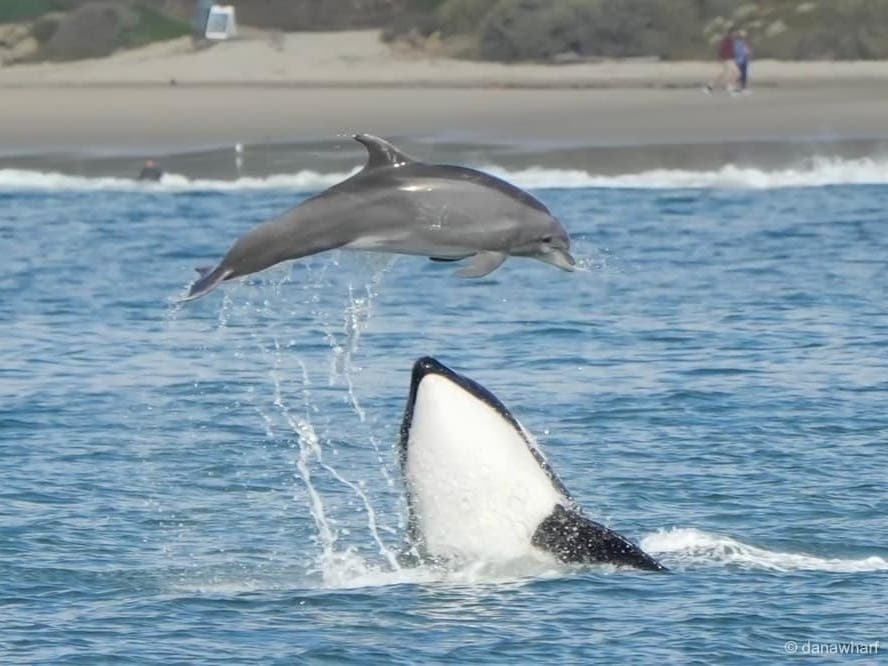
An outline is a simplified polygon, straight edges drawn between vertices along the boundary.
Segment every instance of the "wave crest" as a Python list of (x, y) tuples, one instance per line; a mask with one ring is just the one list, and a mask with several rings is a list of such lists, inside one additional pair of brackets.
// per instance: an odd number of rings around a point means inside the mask
[[(597, 175), (583, 170), (536, 167), (511, 170), (492, 164), (482, 169), (520, 186), (531, 189), (619, 188), (630, 189), (764, 189), (837, 185), (888, 184), (888, 157), (848, 159), (822, 157), (809, 160), (794, 167), (769, 170), (730, 164), (711, 170), (658, 169), (636, 173), (617, 175)], [(180, 174), (168, 173), (158, 182), (141, 182), (130, 178), (73, 176), (55, 172), (15, 169), (0, 169), (0, 189), (147, 191), (175, 192), (192, 191), (287, 190), (306, 193), (319, 191), (343, 180), (356, 172), (357, 168), (349, 172), (321, 172), (305, 170), (290, 174), (276, 174), (263, 177), (242, 177), (234, 180), (192, 179)]]
[(172, 173), (165, 173), (160, 181), (139, 181), (132, 178), (75, 176), (54, 172), (14, 169), (0, 169), (0, 189), (15, 190), (98, 191), (140, 191), (153, 192), (222, 191), (255, 190), (290, 190), (300, 192), (320, 191), (343, 180), (356, 172), (322, 173), (310, 170), (303, 170), (293, 174), (277, 174), (264, 177), (242, 177), (235, 180), (191, 179), (183, 175)]

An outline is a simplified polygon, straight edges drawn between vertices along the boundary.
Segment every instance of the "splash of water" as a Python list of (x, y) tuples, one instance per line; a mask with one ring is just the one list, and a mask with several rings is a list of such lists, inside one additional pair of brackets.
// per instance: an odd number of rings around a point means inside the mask
[[(277, 337), (263, 334), (252, 326), (251, 334), (258, 351), (270, 366), (268, 373), (273, 389), (273, 404), (276, 411), (296, 438), (298, 453), (295, 462), (296, 472), (306, 492), (309, 511), (316, 528), (316, 542), (320, 549), (317, 565), (325, 584), (340, 586), (369, 572), (399, 571), (400, 567), (396, 556), (382, 538), (379, 517), (361, 483), (352, 481), (324, 459), (325, 439), (318, 433), (311, 416), (321, 411), (313, 396), (311, 374), (304, 360), (296, 358), (301, 374), (296, 390), (301, 403), (295, 408), (287, 396), (293, 389), (285, 390), (281, 369), (293, 360), (293, 351), (282, 347)], [(340, 380), (345, 384), (351, 405), (358, 420), (363, 423), (367, 417), (359, 402), (353, 383), (353, 358), (358, 349), (361, 333), (367, 328), (372, 312), (372, 304), (385, 273), (392, 264), (391, 257), (377, 265), (364, 288), (366, 296), (357, 297), (354, 288), (349, 284), (348, 299), (342, 312), (343, 324), (341, 331), (333, 331), (329, 310), (321, 306), (314, 307), (312, 314), (322, 320), (330, 346), (331, 362), (339, 371), (330, 380)], [(338, 546), (339, 537), (333, 516), (329, 515), (328, 505), (315, 480), (315, 473), (320, 470), (349, 489), (358, 500), (367, 520), (367, 530), (384, 562), (382, 567), (367, 563), (354, 549)], [(301, 283), (307, 300), (316, 303), (317, 290), (323, 288), (327, 267), (338, 260), (333, 255), (317, 272), (309, 265)], [(277, 298), (264, 300), (256, 312), (267, 315), (280, 306)], [(273, 285), (273, 295), (280, 296), (284, 286), (291, 283), (291, 275), (287, 274)], [(261, 407), (257, 407), (269, 435), (273, 433), (273, 420)], [(378, 459), (382, 459), (377, 444), (373, 442)], [(220, 319), (220, 326), (224, 326), (227, 319)]]
[(326, 515), (323, 498), (313, 483), (311, 468), (316, 464), (336, 480), (351, 490), (361, 501), (367, 520), (367, 530), (391, 571), (396, 571), (400, 569), (396, 556), (382, 539), (376, 513), (367, 495), (360, 484), (348, 480), (331, 465), (324, 461), (321, 440), (309, 419), (312, 403), (308, 370), (303, 366), (302, 388), (304, 414), (296, 417), (284, 401), (277, 372), (273, 372), (272, 377), (275, 387), (275, 405), (297, 436), (299, 444), (299, 453), (296, 466), (309, 498), (310, 511), (318, 532), (318, 542), (321, 548), (319, 564), (324, 581), (330, 584), (343, 585), (345, 581), (364, 575), (369, 571), (383, 571), (370, 565), (352, 549), (336, 550), (337, 535)]
[(372, 271), (370, 278), (363, 285), (363, 295), (356, 295), (356, 291), (352, 283), (348, 283), (348, 298), (343, 313), (343, 323), (339, 332), (328, 324), (325, 325), (326, 335), (332, 351), (331, 367), (329, 382), (332, 387), (342, 380), (346, 384), (348, 399), (361, 423), (366, 422), (366, 412), (362, 407), (355, 391), (354, 380), (355, 369), (353, 361), (359, 345), (361, 336), (366, 329), (372, 315), (373, 300), (377, 297), (384, 277), (396, 260), (394, 256), (381, 254), (367, 257)]
[(641, 543), (643, 550), (660, 555), (667, 555), (670, 560), (685, 564), (725, 564), (753, 568), (761, 568), (781, 572), (805, 570), (817, 571), (850, 572), (888, 571), (888, 561), (881, 557), (874, 556), (858, 559), (825, 558), (804, 554), (772, 551), (743, 543), (730, 537), (707, 532), (694, 528), (675, 528), (646, 536)]

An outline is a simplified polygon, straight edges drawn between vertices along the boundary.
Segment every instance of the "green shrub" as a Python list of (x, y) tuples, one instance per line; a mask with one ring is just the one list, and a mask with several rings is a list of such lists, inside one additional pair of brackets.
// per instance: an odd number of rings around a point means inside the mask
[(189, 23), (171, 17), (144, 5), (138, 5), (136, 8), (139, 15), (138, 23), (133, 30), (127, 32), (124, 39), (128, 46), (137, 46), (159, 41), (164, 41), (188, 35), (192, 32)]
[(69, 3), (62, 0), (0, 0), (0, 23), (10, 23), (28, 21), (39, 17), (47, 13), (68, 8)]
[(60, 19), (56, 16), (48, 15), (39, 18), (32, 23), (31, 34), (38, 42), (42, 44), (48, 41), (56, 31), (60, 23)]
[(410, 13), (430, 13), (435, 11), (448, 0), (408, 0), (407, 5), (407, 11)]
[(495, 7), (499, 0), (447, 0), (438, 7), (435, 14), (437, 29), (442, 35), (446, 36), (476, 32), (489, 12)]
[(502, 61), (525, 60), (547, 60), (564, 52), (586, 57), (594, 56), (611, 57), (654, 56), (673, 58), (696, 53), (705, 45), (701, 30), (698, 0), (559, 0), (553, 3), (546, 0), (500, 0), (487, 15), (481, 28), (480, 51), (482, 58)]

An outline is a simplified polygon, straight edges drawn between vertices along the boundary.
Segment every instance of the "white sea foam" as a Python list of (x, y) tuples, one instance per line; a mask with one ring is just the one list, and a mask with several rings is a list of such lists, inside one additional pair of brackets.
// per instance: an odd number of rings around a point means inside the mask
[(688, 188), (693, 189), (766, 189), (792, 187), (816, 187), (828, 185), (859, 184), (888, 184), (888, 158), (874, 159), (869, 158), (847, 159), (821, 157), (808, 160), (790, 168), (768, 170), (751, 167), (741, 167), (731, 164), (712, 170), (656, 169), (637, 173), (607, 176), (591, 174), (582, 170), (549, 169), (536, 167), (512, 171), (507, 171), (495, 166), (486, 167), (488, 171), (524, 187), (533, 188), (571, 189), (588, 187), (611, 188), (656, 189)]
[(532, 580), (563, 577), (568, 569), (551, 562), (547, 559), (530, 557), (506, 562), (495, 562), (475, 561), (447, 567), (424, 565), (393, 570), (370, 564), (356, 555), (331, 563), (323, 573), (322, 587), (337, 589), (368, 587), (377, 587), (402, 584), (437, 584), (462, 586), (514, 584)]
[[(176, 591), (227, 594), (259, 591), (265, 589), (347, 589), (384, 587), (394, 585), (442, 585), (449, 586), (514, 585), (533, 580), (557, 578), (576, 572), (576, 568), (554, 563), (548, 558), (527, 557), (505, 562), (472, 561), (449, 566), (392, 567), (391, 562), (369, 561), (351, 549), (332, 551), (319, 560), (321, 568), (309, 574), (292, 565), (256, 571), (229, 566), (216, 570), (183, 573), (170, 584)], [(674, 528), (647, 535), (641, 542), (640, 546), (673, 569), (686, 569), (704, 566), (732, 566), (778, 572), (811, 571), (841, 573), (862, 573), (888, 571), (888, 560), (876, 555), (858, 559), (827, 558), (804, 554), (773, 551), (746, 544), (730, 537), (691, 528)], [(602, 570), (612, 573), (617, 570), (610, 565), (602, 565)]]
[(305, 170), (292, 174), (280, 174), (263, 177), (242, 177), (235, 180), (192, 179), (180, 174), (166, 173), (159, 182), (138, 181), (131, 178), (75, 176), (54, 172), (14, 169), (0, 169), (0, 189), (9, 190), (111, 191), (142, 191), (153, 192), (268, 190), (282, 189), (304, 192), (320, 191), (347, 178), (352, 172), (327, 173)]
[(646, 536), (640, 544), (644, 550), (665, 560), (670, 564), (674, 562), (693, 565), (707, 564), (722, 565), (726, 564), (777, 571), (796, 571), (801, 570), (839, 572), (859, 572), (888, 571), (888, 560), (877, 556), (855, 559), (825, 558), (804, 554), (772, 551), (743, 543), (730, 537), (707, 532), (694, 528), (675, 528)]
[(235, 595), (274, 590), (309, 589), (338, 590), (385, 587), (397, 585), (437, 585), (463, 587), (472, 587), (484, 585), (520, 585), (530, 581), (563, 577), (568, 569), (532, 559), (496, 564), (481, 562), (473, 562), (450, 568), (423, 565), (415, 567), (393, 569), (383, 564), (371, 563), (352, 551), (337, 554), (326, 562), (322, 571), (307, 573), (293, 564), (278, 563), (258, 568), (233, 563), (200, 569), (185, 569), (168, 578), (165, 586), (174, 593)]
[[(482, 168), (522, 187), (533, 189), (621, 188), (652, 189), (688, 188), (697, 189), (761, 189), (852, 184), (888, 184), (888, 157), (849, 159), (820, 157), (804, 161), (791, 168), (765, 169), (728, 165), (712, 170), (659, 169), (623, 175), (597, 175), (583, 170), (535, 167), (511, 170), (488, 164)], [(319, 191), (343, 180), (356, 171), (323, 173), (311, 170), (304, 170), (290, 174), (278, 174), (265, 177), (242, 177), (235, 180), (191, 179), (180, 174), (168, 173), (158, 183), (146, 183), (127, 178), (73, 176), (55, 172), (14, 169), (0, 169), (0, 190), (83, 190), (184, 192), (191, 191), (224, 191), (278, 189), (306, 192)]]

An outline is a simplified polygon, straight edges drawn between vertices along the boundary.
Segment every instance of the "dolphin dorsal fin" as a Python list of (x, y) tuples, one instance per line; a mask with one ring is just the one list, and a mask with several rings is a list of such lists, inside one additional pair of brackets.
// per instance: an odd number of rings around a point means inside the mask
[(412, 158), (403, 153), (387, 141), (372, 135), (366, 134), (354, 134), (353, 138), (364, 145), (368, 152), (368, 160), (364, 169), (369, 169), (379, 167), (399, 167), (414, 162)]

